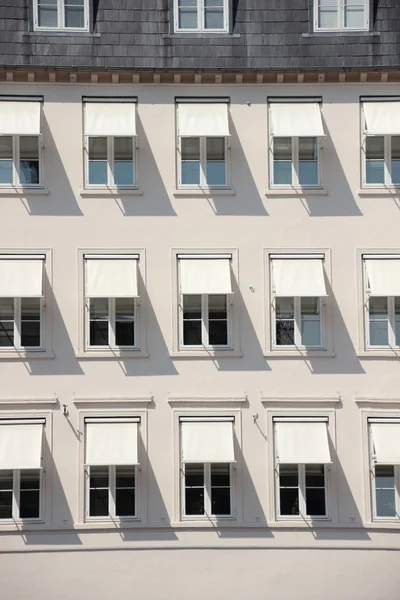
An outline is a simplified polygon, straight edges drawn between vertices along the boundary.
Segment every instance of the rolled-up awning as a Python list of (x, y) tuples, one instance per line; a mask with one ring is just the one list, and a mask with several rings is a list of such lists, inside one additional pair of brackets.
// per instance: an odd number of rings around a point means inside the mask
[(400, 256), (399, 259), (391, 259), (387, 258), (377, 259), (365, 259), (369, 283), (370, 295), (373, 296), (400, 296)]
[(42, 103), (38, 101), (0, 101), (0, 129), (1, 135), (11, 135), (15, 134), (28, 135), (40, 135), (41, 131), (41, 109)]
[(30, 420), (25, 422), (9, 421), (11, 422), (2, 421), (0, 425), (0, 470), (25, 469), (37, 469), (41, 468), (42, 460), (42, 441), (44, 420)]
[(228, 117), (228, 104), (224, 102), (219, 103), (178, 103), (178, 136), (185, 137), (226, 137), (230, 135)]
[(320, 103), (312, 103), (301, 102), (297, 103), (270, 103), (271, 130), (273, 137), (321, 137), (325, 136), (322, 121)]
[(329, 449), (328, 433), (326, 420), (299, 421), (286, 419), (274, 419), (275, 426), (278, 462), (286, 464), (328, 464), (332, 462)]
[(393, 465), (400, 464), (400, 421), (394, 422), (386, 421), (385, 423), (383, 419), (379, 422), (375, 421), (370, 422), (371, 429), (375, 452), (375, 455), (377, 463), (388, 464)]
[(119, 298), (138, 297), (137, 262), (137, 258), (106, 258), (98, 259), (86, 257), (86, 297), (93, 298)]
[(189, 463), (230, 463), (235, 462), (233, 435), (233, 419), (225, 421), (207, 420), (186, 420), (181, 423), (182, 462)]
[(180, 259), (180, 288), (182, 294), (232, 294), (232, 288), (230, 259)]
[(272, 260), (273, 270), (273, 276), (275, 288), (275, 295), (281, 297), (320, 297), (327, 296), (324, 275), (323, 260), (318, 258), (296, 259), (275, 258)]
[(32, 258), (19, 258), (17, 255), (11, 258), (9, 257), (0, 258), (0, 297), (16, 298), (33, 297), (43, 297), (43, 273), (44, 257), (39, 258), (33, 255)]
[(136, 136), (136, 104), (132, 102), (130, 103), (114, 102), (85, 102), (85, 135), (92, 136)]
[(366, 131), (368, 135), (400, 135), (400, 102), (364, 102), (363, 107), (365, 119)]
[(107, 465), (111, 466), (134, 465), (138, 464), (138, 420), (116, 419), (112, 419), (106, 420), (102, 419), (86, 419), (86, 455), (85, 464), (91, 466), (102, 466)]

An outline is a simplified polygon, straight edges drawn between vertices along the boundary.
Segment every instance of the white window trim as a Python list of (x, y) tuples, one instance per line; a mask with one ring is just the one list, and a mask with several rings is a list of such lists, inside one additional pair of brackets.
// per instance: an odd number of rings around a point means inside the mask
[(122, 346), (116, 345), (115, 340), (116, 327), (115, 304), (115, 298), (108, 298), (108, 345), (90, 345), (90, 325), (91, 321), (90, 316), (90, 302), (91, 298), (85, 298), (85, 346), (86, 350), (103, 350), (107, 349), (112, 350), (126, 351), (133, 350), (139, 350), (140, 346), (140, 332), (138, 326), (140, 321), (139, 310), (139, 303), (138, 298), (133, 298), (134, 302), (134, 318), (131, 319), (134, 323), (134, 345)]
[(271, 330), (272, 338), (272, 347), (276, 350), (289, 350), (294, 348), (307, 351), (308, 350), (326, 350), (324, 342), (324, 302), (325, 298), (317, 297), (320, 314), (320, 344), (315, 346), (304, 346), (301, 342), (301, 297), (293, 297), (294, 303), (294, 345), (278, 345), (276, 339), (276, 324), (277, 320), (276, 315), (276, 297), (273, 291), (272, 293), (272, 306), (271, 304), (272, 317), (271, 321), (273, 325)]
[[(34, 518), (21, 518), (19, 515), (20, 491), (20, 476), (22, 469), (17, 469), (13, 470), (13, 480), (12, 503), (12, 517), (10, 518), (0, 519), (0, 524), (7, 524), (16, 522), (21, 523), (36, 523), (43, 522), (43, 494), (44, 484), (43, 486), (44, 476), (42, 467), (39, 471), (40, 480), (39, 497), (39, 516)], [(28, 469), (32, 471), (37, 469)]]
[(344, 8), (345, 0), (334, 0), (338, 5), (338, 20), (337, 27), (331, 28), (327, 28), (319, 27), (318, 10), (318, 0), (314, 0), (314, 8), (313, 12), (314, 18), (314, 32), (340, 32), (363, 31), (369, 31), (369, 13), (370, 11), (369, 0), (364, 0), (364, 25), (359, 28), (348, 28), (344, 26), (344, 17), (345, 13)]
[[(313, 248), (277, 249), (269, 248), (264, 250), (265, 307), (264, 312), (264, 356), (294, 356), (294, 355), (311, 357), (315, 356), (326, 357), (334, 357), (332, 301), (330, 292), (332, 276), (331, 275), (331, 263), (330, 250), (326, 248)], [(324, 255), (323, 266), (325, 277), (328, 284), (328, 296), (320, 298), (321, 304), (321, 347), (287, 346), (282, 346), (276, 345), (275, 298), (273, 287), (272, 264), (271, 255), (276, 255), (281, 254), (285, 255), (292, 254), (296, 256), (300, 259), (302, 255)]]
[[(43, 187), (43, 149), (42, 134), (27, 135), (19, 134), (12, 134), (8, 135), (2, 135), (2, 137), (12, 137), (12, 152), (13, 174), (13, 183), (0, 183), (0, 189), (12, 189), (16, 187), (26, 189), (35, 189)], [(36, 184), (30, 184), (22, 183), (20, 179), (20, 137), (38, 137), (38, 149), (39, 171), (39, 182)]]
[(14, 298), (14, 345), (9, 347), (0, 347), (0, 359), (2, 353), (9, 351), (13, 348), (16, 350), (20, 350), (28, 352), (43, 351), (44, 349), (44, 299), (43, 296), (40, 300), (40, 342), (39, 346), (21, 346), (21, 304), (22, 298)]
[[(274, 136), (270, 126), (269, 145), (269, 157), (270, 185), (270, 190), (289, 189), (295, 189), (299, 190), (308, 189), (321, 189), (322, 185), (322, 139), (315, 136), (303, 136), (306, 137), (315, 138), (317, 146), (317, 164), (318, 182), (315, 184), (308, 184), (304, 185), (299, 183), (298, 177), (299, 161), (298, 159), (299, 155), (299, 136)], [(291, 139), (292, 157), (292, 184), (278, 184), (274, 183), (274, 137), (288, 137)], [(269, 123), (272, 124), (271, 116), (269, 116)]]
[[(170, 356), (175, 357), (181, 357), (185, 356), (196, 357), (241, 357), (240, 342), (240, 332), (239, 311), (236, 282), (238, 282), (238, 250), (234, 248), (209, 248), (205, 249), (193, 248), (173, 248), (171, 255), (172, 291), (172, 340), (170, 352)], [(181, 345), (181, 304), (179, 266), (179, 262), (178, 255), (182, 254), (193, 255), (208, 255), (231, 254), (231, 269), (232, 275), (233, 293), (229, 308), (229, 313), (230, 321), (228, 323), (230, 346), (214, 347), (195, 346), (191, 347)]]
[(270, 524), (285, 526), (285, 522), (291, 523), (296, 522), (296, 527), (309, 527), (311, 523), (338, 523), (337, 493), (334, 493), (336, 487), (337, 459), (335, 451), (331, 452), (332, 463), (325, 466), (326, 470), (325, 489), (326, 506), (327, 516), (323, 517), (291, 516), (278, 516), (279, 498), (277, 494), (277, 471), (275, 433), (274, 419), (279, 418), (304, 419), (304, 418), (317, 420), (328, 419), (327, 424), (330, 442), (336, 448), (336, 409), (328, 409), (324, 406), (324, 401), (321, 397), (321, 403), (314, 399), (312, 408), (306, 399), (296, 402), (295, 408), (288, 408), (283, 401), (274, 403), (274, 408), (268, 406), (268, 401), (263, 402), (266, 406), (266, 422), (267, 440), (273, 440), (273, 443), (266, 443), (268, 491), (267, 510), (267, 519)]
[[(400, 187), (400, 183), (394, 184), (392, 183), (391, 174), (391, 138), (396, 136), (388, 135), (390, 134), (376, 136), (368, 135), (364, 109), (364, 103), (361, 103), (361, 159), (362, 189), (397, 189)], [(384, 137), (384, 183), (367, 183), (366, 178), (366, 173), (367, 169), (366, 164), (367, 159), (366, 154), (366, 141), (368, 137)]]
[(227, 345), (210, 345), (208, 337), (208, 304), (209, 294), (201, 294), (201, 330), (202, 344), (196, 345), (184, 345), (183, 327), (184, 323), (183, 318), (183, 293), (180, 296), (179, 309), (179, 325), (180, 329), (179, 336), (179, 345), (180, 349), (187, 350), (211, 349), (212, 350), (231, 350), (232, 348), (231, 340), (232, 336), (231, 332), (232, 328), (231, 317), (231, 299), (230, 295), (225, 295), (227, 304)]
[(84, 27), (78, 28), (71, 28), (65, 26), (65, 14), (64, 9), (66, 0), (57, 0), (57, 13), (58, 21), (57, 26), (51, 27), (47, 27), (39, 26), (38, 9), (38, 0), (33, 0), (33, 23), (35, 31), (47, 31), (88, 32), (89, 30), (89, 0), (84, 0)]
[[(298, 484), (299, 506), (299, 515), (280, 515), (280, 486), (279, 463), (276, 461), (275, 470), (275, 493), (276, 519), (284, 521), (294, 521), (305, 520), (309, 522), (330, 520), (329, 493), (329, 465), (323, 465), (324, 469), (325, 493), (325, 515), (315, 516), (306, 515), (306, 494), (305, 471), (305, 464), (297, 464), (298, 470)], [(276, 441), (275, 443), (275, 450), (276, 448)]]
[(216, 520), (231, 520), (235, 518), (235, 508), (234, 504), (235, 498), (234, 492), (235, 486), (235, 464), (230, 463), (230, 505), (231, 511), (229, 515), (214, 515), (211, 511), (211, 463), (203, 463), (204, 473), (204, 514), (194, 515), (187, 515), (185, 511), (186, 508), (185, 503), (185, 463), (181, 463), (181, 517), (182, 521), (199, 521), (204, 520), (209, 521), (210, 518)]
[[(85, 189), (113, 189), (111, 190), (137, 189), (136, 173), (137, 167), (137, 136), (102, 136), (84, 135), (84, 142), (85, 168)], [(133, 162), (133, 184), (129, 185), (119, 185), (114, 183), (114, 139), (119, 137), (125, 138), (126, 137), (132, 138)], [(89, 184), (89, 138), (107, 137), (107, 184)], [(119, 103), (115, 103), (116, 109)]]
[(99, 522), (110, 521), (114, 522), (139, 521), (138, 509), (140, 489), (139, 481), (140, 479), (140, 465), (133, 465), (135, 472), (135, 502), (134, 515), (124, 516), (118, 516), (115, 514), (116, 508), (116, 466), (112, 465), (103, 465), (108, 468), (109, 474), (108, 498), (109, 514), (108, 516), (92, 516), (89, 514), (90, 502), (90, 467), (85, 465), (85, 479), (86, 483), (85, 488), (85, 522)]
[(182, 154), (181, 150), (182, 140), (182, 136), (178, 136), (177, 141), (177, 189), (198, 190), (206, 190), (230, 189), (229, 157), (229, 145), (230, 138), (222, 136), (217, 137), (224, 137), (225, 143), (225, 183), (220, 185), (208, 185), (206, 178), (206, 141), (210, 136), (189, 136), (200, 140), (200, 185), (190, 184), (182, 184)]
[[(380, 522), (400, 522), (400, 465), (389, 465), (394, 467), (395, 497), (395, 502), (397, 517), (390, 517), (378, 516), (376, 513), (376, 499), (375, 476), (375, 466), (380, 464), (376, 460), (374, 449), (371, 425), (368, 418), (369, 457), (370, 465), (370, 485), (371, 497), (372, 517), (373, 521)], [(387, 419), (388, 423), (397, 419)]]
[(198, 32), (211, 34), (214, 33), (229, 33), (229, 27), (230, 7), (229, 0), (223, 0), (224, 20), (224, 27), (219, 29), (211, 29), (205, 27), (205, 19), (204, 0), (197, 0), (197, 7), (198, 15), (196, 28), (179, 28), (179, 13), (178, 0), (174, 0), (174, 28), (175, 32), (184, 33)]

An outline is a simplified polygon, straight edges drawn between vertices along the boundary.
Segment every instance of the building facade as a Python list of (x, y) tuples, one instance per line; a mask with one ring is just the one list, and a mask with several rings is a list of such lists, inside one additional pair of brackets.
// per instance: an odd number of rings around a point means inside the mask
[(240, 598), (397, 600), (400, 592), (398, 565), (400, 518), (400, 247), (398, 222), (400, 218), (400, 9), (388, 1), (256, 0), (7, 0), (0, 7), (0, 383), (0, 598), (105, 598), (135, 594), (142, 599), (175, 598)]

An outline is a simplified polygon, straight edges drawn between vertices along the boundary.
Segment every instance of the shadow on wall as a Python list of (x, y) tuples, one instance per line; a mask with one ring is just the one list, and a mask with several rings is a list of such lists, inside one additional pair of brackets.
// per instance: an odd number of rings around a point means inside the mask
[[(44, 150), (43, 148), (45, 169), (43, 173), (44, 184), (49, 190), (49, 196), (27, 196), (22, 200), (25, 207), (31, 216), (84, 216), (77, 202), (75, 192), (72, 188), (68, 175), (64, 167), (64, 161), (59, 152), (46, 118), (44, 116), (43, 123), (43, 138), (45, 145)], [(75, 132), (71, 129), (67, 129), (65, 135), (71, 136), (69, 147), (76, 147)]]

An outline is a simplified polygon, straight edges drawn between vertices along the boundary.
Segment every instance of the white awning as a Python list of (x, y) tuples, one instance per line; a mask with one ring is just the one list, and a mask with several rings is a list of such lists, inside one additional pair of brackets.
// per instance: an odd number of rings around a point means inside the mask
[(99, 259), (101, 260), (86, 258), (86, 297), (103, 298), (119, 298), (138, 297), (137, 264), (137, 259), (125, 258)]
[(0, 470), (23, 469), (41, 469), (42, 451), (43, 422), (34, 423), (30, 422), (29, 424), (0, 424)]
[(400, 422), (394, 423), (386, 422), (388, 423), (371, 423), (372, 436), (375, 450), (376, 461), (379, 463), (395, 465), (393, 464), (400, 464)]
[(400, 296), (400, 259), (386, 259), (369, 259), (365, 260), (366, 264), (370, 291), (371, 296)]
[(33, 297), (43, 297), (43, 259), (4, 259), (0, 258), (0, 297), (12, 297), (16, 298)]
[(320, 104), (318, 103), (302, 103), (270, 103), (271, 130), (274, 137), (321, 137), (325, 136), (322, 122)]
[(231, 272), (229, 259), (182, 259), (180, 262), (180, 288), (182, 294), (232, 294)]
[(41, 132), (41, 102), (33, 101), (26, 102), (22, 101), (0, 101), (0, 129), (1, 135), (11, 135), (15, 134), (30, 135), (39, 135)]
[(195, 421), (191, 422), (181, 422), (182, 462), (189, 463), (230, 463), (235, 462), (233, 435), (233, 425), (232, 421), (227, 422), (223, 421)]
[(230, 135), (229, 131), (228, 114), (228, 103), (178, 103), (178, 136), (193, 137), (198, 137), (202, 136), (211, 137), (226, 137)]
[(107, 103), (89, 102), (85, 102), (85, 135), (98, 136), (136, 136), (136, 104), (132, 102), (131, 103), (111, 102)]
[(327, 296), (324, 275), (323, 263), (322, 259), (273, 259), (273, 275), (275, 287), (275, 295), (281, 297), (320, 297)]
[(137, 422), (114, 422), (113, 421), (100, 423), (86, 423), (86, 457), (85, 464), (91, 466), (103, 466), (134, 465), (138, 464), (138, 426)]
[(400, 135), (400, 102), (364, 102), (363, 106), (366, 126), (366, 130), (369, 135)]
[(275, 422), (278, 462), (288, 464), (328, 464), (332, 462), (330, 454), (327, 427), (326, 421), (283, 421)]

